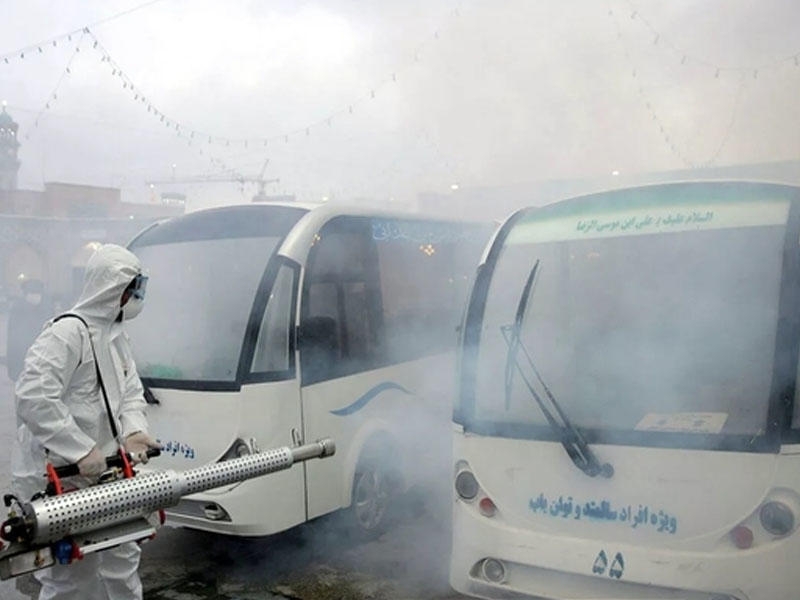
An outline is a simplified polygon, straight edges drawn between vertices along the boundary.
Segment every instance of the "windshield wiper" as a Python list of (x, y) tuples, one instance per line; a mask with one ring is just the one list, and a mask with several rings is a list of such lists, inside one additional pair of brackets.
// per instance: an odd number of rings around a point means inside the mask
[[(530, 272), (520, 297), (513, 325), (502, 326), (501, 331), (508, 347), (505, 370), (505, 400), (506, 410), (509, 409), (514, 376), (514, 372), (518, 371), (522, 380), (539, 407), (553, 431), (558, 435), (561, 443), (573, 463), (586, 474), (591, 477), (599, 475), (608, 478), (613, 477), (614, 469), (609, 463), (601, 464), (578, 429), (573, 426), (541, 376), (525, 346), (521, 341), (520, 334), (540, 263), (537, 259)], [(551, 412), (527, 376), (519, 360), (521, 350), (529, 368), (534, 374), (558, 417)]]

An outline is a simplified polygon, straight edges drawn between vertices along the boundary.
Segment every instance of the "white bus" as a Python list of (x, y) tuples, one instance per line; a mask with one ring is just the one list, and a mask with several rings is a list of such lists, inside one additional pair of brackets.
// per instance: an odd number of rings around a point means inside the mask
[[(391, 497), (414, 482), (409, 462), (422, 461), (434, 450), (428, 438), (417, 440), (442, 425), (445, 440), (454, 393), (457, 334), (471, 280), (492, 226), (328, 205), (311, 208), (297, 205), (256, 204), (199, 211), (163, 222), (142, 232), (129, 245), (149, 271), (146, 309), (128, 327), (140, 374), (156, 400), (147, 412), (152, 432), (164, 446), (152, 468), (180, 470), (273, 447), (332, 436), (338, 448), (333, 458), (300, 464), (287, 471), (189, 497), (168, 513), (168, 524), (234, 535), (254, 536), (271, 534), (350, 505), (355, 531), (369, 536), (382, 531)], [(410, 447), (422, 455), (406, 455)]]
[(800, 187), (748, 182), (686, 182), (597, 193), (515, 213), (499, 230), (480, 264), (465, 316), (457, 403), (454, 415), (454, 523), (450, 580), (455, 590), (486, 598), (532, 597), (540, 599), (796, 600), (800, 595), (800, 412), (796, 393), (800, 326)]

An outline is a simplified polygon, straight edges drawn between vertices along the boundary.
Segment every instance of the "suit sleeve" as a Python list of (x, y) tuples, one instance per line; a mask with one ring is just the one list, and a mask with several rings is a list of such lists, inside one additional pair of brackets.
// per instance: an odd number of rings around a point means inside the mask
[(95, 441), (80, 429), (62, 398), (81, 359), (82, 341), (80, 332), (65, 319), (45, 329), (32, 344), (25, 359), (24, 366), (15, 386), (17, 416), (30, 430), (36, 439), (46, 448), (72, 462), (76, 462), (88, 454), (95, 445)]

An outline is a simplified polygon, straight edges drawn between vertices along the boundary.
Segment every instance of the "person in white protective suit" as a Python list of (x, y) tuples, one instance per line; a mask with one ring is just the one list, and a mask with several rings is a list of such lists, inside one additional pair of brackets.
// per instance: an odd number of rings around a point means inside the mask
[[(136, 316), (142, 307), (146, 280), (137, 257), (123, 247), (109, 244), (100, 247), (88, 261), (82, 295), (69, 313), (83, 318), (63, 317), (49, 321), (27, 352), (23, 370), (16, 383), (17, 439), (12, 454), (13, 489), (24, 502), (44, 489), (46, 460), (56, 466), (77, 462), (81, 475), (63, 480), (65, 485), (84, 488), (106, 470), (105, 457), (116, 453), (120, 444), (140, 462), (146, 462), (146, 449), (159, 446), (148, 434), (143, 387), (133, 360), (128, 337), (123, 330), (122, 320)], [(138, 572), (140, 549), (136, 543), (127, 543), (108, 550), (91, 554), (68, 565), (58, 565), (35, 573), (41, 584), (40, 599), (121, 600), (143, 598)], [(95, 365), (95, 357), (119, 438), (115, 441)]]

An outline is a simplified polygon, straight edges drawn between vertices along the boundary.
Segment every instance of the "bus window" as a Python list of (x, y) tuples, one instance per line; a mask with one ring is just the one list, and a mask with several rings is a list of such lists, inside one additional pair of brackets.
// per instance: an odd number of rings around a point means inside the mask
[(337, 321), (331, 317), (323, 316), (313, 316), (305, 319), (300, 330), (300, 339), (302, 374), (303, 383), (307, 385), (330, 379), (334, 370), (334, 366), (338, 363), (340, 356), (340, 347)]
[(347, 355), (350, 359), (364, 362), (368, 361), (375, 348), (372, 318), (370, 313), (369, 298), (366, 283), (362, 281), (343, 283), (344, 317), (347, 351)]
[(270, 258), (286, 234), (307, 211), (291, 207), (244, 206), (212, 209), (188, 214), (147, 229), (131, 242), (130, 248), (148, 269), (150, 278), (146, 308), (141, 316), (127, 325), (141, 376), (156, 386), (194, 389), (235, 388), (241, 363), (246, 370), (251, 359), (241, 357), (244, 337), (247, 332), (256, 294)]
[(377, 342), (380, 313), (380, 293), (378, 288), (372, 241), (369, 232), (368, 219), (340, 217), (331, 221), (322, 228), (309, 258), (302, 313), (300, 350), (303, 369), (302, 377), (304, 385), (356, 373), (374, 367), (380, 360), (380, 350)]
[(292, 302), (295, 278), (294, 269), (286, 265), (281, 265), (276, 277), (271, 291), (260, 327), (251, 367), (251, 373), (284, 372), (289, 372), (292, 366), (291, 359), (290, 331), (292, 312)]
[(456, 224), (395, 219), (373, 219), (373, 231), (379, 264), (387, 363), (392, 364), (440, 352), (453, 347), (457, 340), (456, 328), (460, 318), (469, 280), (486, 236), (478, 236), (471, 242), (469, 228)]
[[(267, 260), (279, 241), (277, 237), (263, 238), (204, 239), (135, 247), (137, 254), (148, 267), (151, 281), (148, 292), (147, 318), (130, 322), (129, 330), (140, 358), (140, 371), (143, 377), (163, 380), (186, 381), (235, 381), (242, 342), (255, 293)], [(264, 256), (264, 261), (243, 261), (241, 256)], [(171, 332), (171, 343), (164, 343), (164, 331)]]
[(340, 304), (335, 283), (317, 282), (309, 285), (305, 303), (308, 316), (304, 316), (300, 330), (300, 349), (303, 383), (307, 385), (331, 378), (335, 365), (339, 362), (342, 346), (340, 332)]
[[(546, 427), (545, 417), (531, 403), (526, 386), (513, 385), (508, 400), (497, 371), (503, 372), (506, 346), (499, 327), (512, 319), (520, 296), (518, 290), (536, 256), (540, 260), (533, 297), (529, 304), (520, 337), (572, 419), (583, 428), (602, 431), (606, 441), (630, 431), (643, 438), (647, 415), (671, 413), (713, 413), (726, 416), (720, 434), (759, 435), (765, 430), (775, 338), (783, 238), (780, 227), (751, 227), (508, 245), (500, 257), (487, 304), (485, 324), (492, 323), (482, 350), (484, 359), (478, 369), (476, 416), (486, 419), (507, 418)], [(727, 267), (731, 256), (741, 257), (735, 268)], [(490, 350), (490, 338), (497, 346)]]

